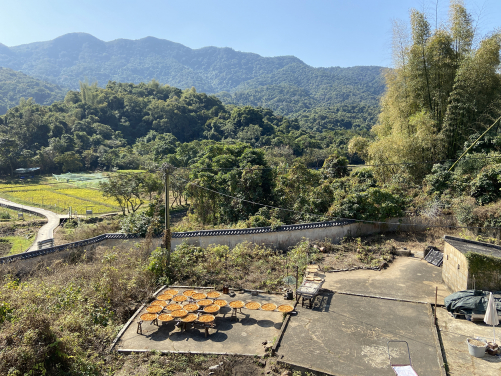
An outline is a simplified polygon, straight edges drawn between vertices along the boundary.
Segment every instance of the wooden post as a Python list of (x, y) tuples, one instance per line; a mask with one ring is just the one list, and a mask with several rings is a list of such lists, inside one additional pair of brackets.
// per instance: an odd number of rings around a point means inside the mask
[(174, 171), (174, 167), (166, 162), (162, 167), (164, 172), (164, 176), (165, 182), (164, 181), (165, 199), (165, 219), (164, 242), (164, 246), (166, 250), (167, 254), (167, 263), (166, 267), (170, 268), (171, 250), (171, 240), (170, 217), (170, 204), (169, 200), (170, 186), (170, 174)]
[(438, 293), (438, 286), (436, 286), (435, 301), (434, 318), (434, 322), (436, 326), (437, 321), (436, 316), (437, 305)]
[(297, 282), (299, 279), (299, 266), (296, 266), (296, 296), (297, 294)]

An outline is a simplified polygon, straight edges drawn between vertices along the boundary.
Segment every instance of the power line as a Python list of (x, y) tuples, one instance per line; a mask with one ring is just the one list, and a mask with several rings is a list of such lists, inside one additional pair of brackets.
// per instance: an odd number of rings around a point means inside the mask
[(260, 203), (230, 195), (205, 187), (199, 185), (195, 183), (175, 175), (174, 176), (198, 188), (206, 190), (217, 194), (243, 202), (245, 202), (256, 205), (300, 214), (317, 217), (323, 219), (329, 218), (333, 220), (346, 221), (361, 223), (378, 224), (417, 227), (417, 226), (431, 228), (443, 228), (466, 229), (494, 229), (499, 230), (501, 227), (486, 227), (464, 226), (441, 225), (425, 224), (417, 224), (391, 223), (380, 221), (376, 221), (357, 219), (338, 217), (333, 217), (326, 215), (317, 214), (294, 210)]
[[(276, 167), (250, 167), (242, 168), (234, 167), (230, 168), (210, 167), (176, 167), (177, 169), (186, 170), (194, 170), (203, 171), (208, 170), (225, 171), (238, 170), (242, 171), (271, 170), (290, 170), (296, 167), (286, 167), (278, 166)], [(447, 159), (443, 160), (428, 161), (412, 162), (387, 163), (375, 164), (369, 164), (351, 165), (351, 166), (362, 167), (378, 167), (401, 166), (406, 166), (422, 164), (434, 164), (457, 161), (455, 159)], [(497, 156), (473, 157), (469, 157), (465, 160), (473, 160), (496, 159), (501, 158), (501, 155)], [(349, 166), (336, 166), (327, 169), (336, 169), (346, 167), (348, 168)], [(309, 170), (318, 170), (324, 168), (307, 168)]]

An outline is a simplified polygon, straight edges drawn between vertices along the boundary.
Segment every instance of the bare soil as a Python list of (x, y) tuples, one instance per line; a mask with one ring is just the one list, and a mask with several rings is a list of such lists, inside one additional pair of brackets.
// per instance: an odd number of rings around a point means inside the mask
[[(162, 375), (166, 374), (178, 376), (184, 375), (215, 376), (247, 376), (270, 375), (281, 375), (287, 368), (283, 365), (277, 365), (275, 359), (263, 359), (240, 356), (188, 355), (172, 354), (158, 355), (151, 353), (130, 355), (125, 359), (124, 364), (116, 376), (134, 375), (139, 376)], [(213, 366), (218, 366), (214, 369), (208, 369)]]

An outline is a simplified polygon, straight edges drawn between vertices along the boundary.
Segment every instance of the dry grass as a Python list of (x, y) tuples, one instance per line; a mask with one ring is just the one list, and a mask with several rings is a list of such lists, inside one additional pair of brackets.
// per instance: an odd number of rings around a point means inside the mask
[(8, 275), (4, 275), (0, 291), (0, 375), (42, 374), (59, 375), (67, 374), (78, 375), (82, 374), (99, 375), (105, 373), (104, 356), (112, 340), (120, 328), (140, 304), (154, 291), (155, 287), (151, 274), (145, 271), (148, 253), (143, 249), (135, 247), (130, 249), (99, 247), (93, 252), (85, 252), (70, 263), (60, 261), (47, 268), (40, 268), (24, 280), (19, 281)]

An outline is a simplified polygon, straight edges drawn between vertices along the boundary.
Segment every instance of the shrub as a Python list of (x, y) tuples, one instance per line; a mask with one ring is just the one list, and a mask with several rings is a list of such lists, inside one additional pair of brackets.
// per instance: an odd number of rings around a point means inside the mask
[(501, 165), (491, 165), (482, 169), (474, 180), (472, 181), (470, 195), (476, 199), (479, 205), (484, 205), (494, 201), (501, 197)]

